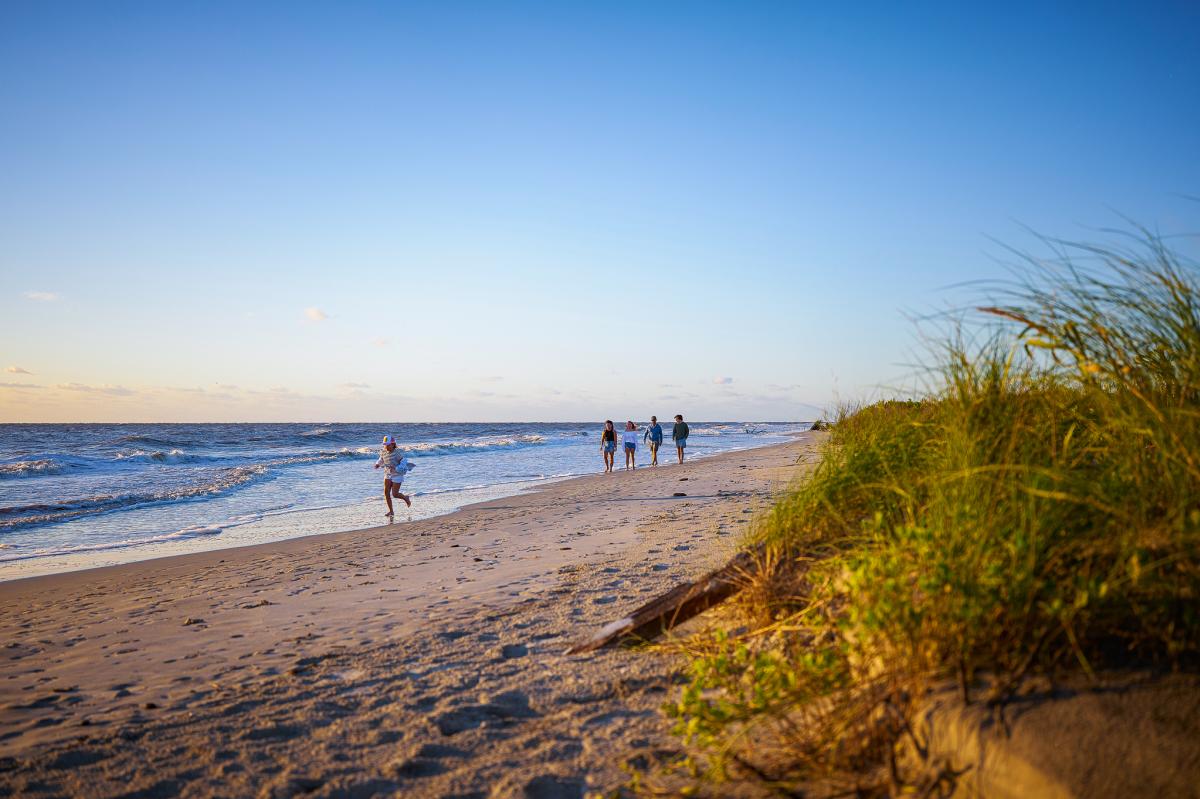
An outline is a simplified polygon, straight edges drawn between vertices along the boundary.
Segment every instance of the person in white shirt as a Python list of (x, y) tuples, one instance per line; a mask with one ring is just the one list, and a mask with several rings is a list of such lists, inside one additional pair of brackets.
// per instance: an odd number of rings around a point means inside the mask
[(638, 433), (636, 425), (633, 421), (627, 421), (626, 429), (622, 432), (622, 439), (624, 447), (626, 465), (625, 466), (626, 470), (636, 469), (635, 459), (638, 440)]
[(374, 466), (375, 469), (385, 468), (384, 495), (388, 510), (385, 515), (390, 519), (394, 517), (392, 497), (401, 499), (411, 508), (411, 497), (400, 492), (400, 488), (405, 475), (415, 467), (404, 454), (398, 451), (394, 436), (384, 436), (383, 445), (379, 457)]

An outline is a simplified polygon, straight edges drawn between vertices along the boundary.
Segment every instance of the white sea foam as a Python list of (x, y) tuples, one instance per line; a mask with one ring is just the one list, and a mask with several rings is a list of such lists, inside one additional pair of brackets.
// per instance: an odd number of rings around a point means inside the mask
[(722, 426), (702, 427), (693, 427), (689, 426), (689, 436), (719, 436), (725, 433), (727, 429)]
[(10, 479), (59, 474), (76, 465), (68, 461), (52, 457), (22, 460), (4, 463), (0, 463), (0, 479)]
[(430, 454), (448, 454), (467, 451), (479, 452), (542, 444), (546, 441), (545, 437), (536, 434), (508, 437), (484, 438), (479, 439), (438, 442), (423, 442), (411, 444), (399, 443), (400, 449), (406, 452)]
[(263, 465), (251, 465), (220, 470), (206, 482), (156, 490), (95, 495), (50, 503), (38, 503), (0, 507), (0, 531), (13, 530), (108, 511), (143, 506), (147, 504), (191, 500), (220, 494), (266, 474), (268, 468)]
[[(0, 553), (0, 563), (34, 559), (122, 549), (141, 546), (145, 546), (203, 536), (211, 536), (221, 534), (227, 526), (209, 525), (196, 525), (175, 532), (141, 538), (122, 539), (118, 541), (51, 548), (28, 551), (19, 550), (11, 553)], [(8, 545), (0, 545), (0, 550), (13, 549)]]

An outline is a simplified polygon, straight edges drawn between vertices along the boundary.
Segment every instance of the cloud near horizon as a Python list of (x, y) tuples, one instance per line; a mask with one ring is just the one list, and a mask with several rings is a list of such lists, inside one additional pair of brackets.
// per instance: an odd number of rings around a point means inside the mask
[(16, 374), (33, 375), (33, 373), (19, 366), (12, 365), (7, 367), (6, 372), (12, 374)]
[(42, 291), (27, 291), (22, 294), (27, 299), (40, 302), (51, 302), (56, 301), (61, 298), (57, 293)]
[(316, 307), (310, 307), (304, 310), (305, 315), (309, 320), (318, 322), (323, 321), (329, 318), (327, 314), (322, 310)]
[(733, 377), (715, 377), (712, 382), (717, 385), (729, 385), (733, 383)]
[(107, 384), (99, 386), (70, 382), (72, 383), (60, 383), (55, 386), (56, 389), (84, 393), (96, 393), (111, 396), (129, 396), (134, 394), (134, 391), (123, 386)]

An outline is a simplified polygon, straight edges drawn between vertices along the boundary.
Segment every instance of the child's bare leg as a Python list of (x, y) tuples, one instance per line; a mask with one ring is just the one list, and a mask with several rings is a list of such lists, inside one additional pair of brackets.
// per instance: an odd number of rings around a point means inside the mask
[(404, 501), (408, 507), (411, 507), (411, 497), (402, 493), (399, 488), (399, 485), (393, 483), (393, 496)]
[(393, 507), (391, 495), (391, 490), (392, 484), (390, 480), (385, 480), (384, 495), (388, 510), (388, 515), (394, 515)]

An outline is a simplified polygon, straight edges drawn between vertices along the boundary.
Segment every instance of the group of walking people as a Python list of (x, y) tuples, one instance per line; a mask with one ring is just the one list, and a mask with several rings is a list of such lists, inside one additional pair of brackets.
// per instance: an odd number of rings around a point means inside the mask
[[(625, 470), (636, 470), (636, 453), (639, 441), (639, 431), (643, 442), (648, 444), (651, 458), (650, 466), (658, 466), (658, 451), (664, 441), (664, 433), (655, 416), (651, 416), (649, 425), (641, 432), (633, 421), (629, 420), (621, 434), (621, 439), (625, 456)], [(617, 447), (617, 434), (612, 420), (606, 420), (601, 439), (601, 451), (605, 465), (604, 473), (611, 473), (614, 468), (615, 454)], [(675, 445), (679, 464), (683, 464), (689, 429), (682, 416), (677, 414), (674, 418), (675, 422), (671, 434), (671, 438)]]

